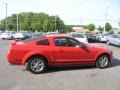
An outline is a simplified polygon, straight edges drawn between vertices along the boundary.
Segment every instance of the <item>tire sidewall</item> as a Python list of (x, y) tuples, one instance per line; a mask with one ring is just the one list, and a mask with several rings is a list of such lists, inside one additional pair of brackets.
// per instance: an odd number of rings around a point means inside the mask
[[(100, 55), (102, 56), (98, 57), (97, 62), (96, 60), (96, 64), (95, 62), (97, 68), (103, 69), (107, 67), (109, 62), (109, 57), (106, 55)], [(108, 58), (108, 62), (106, 66), (105, 67), (101, 67), (99, 64), (100, 58), (102, 58), (104, 56)]]
[[(39, 74), (45, 72), (47, 64), (44, 58), (42, 57), (37, 56), (35, 57), (30, 58), (26, 66), (26, 69), (32, 73), (37, 74)], [(39, 59), (43, 61), (44, 66), (42, 70), (38, 72), (33, 71), (31, 68), (31, 66), (30, 66), (32, 61), (36, 59)]]

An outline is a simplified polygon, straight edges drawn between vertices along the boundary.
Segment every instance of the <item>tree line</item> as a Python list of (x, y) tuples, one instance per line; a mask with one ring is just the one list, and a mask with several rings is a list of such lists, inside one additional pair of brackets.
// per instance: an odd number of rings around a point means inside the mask
[[(62, 33), (64, 32), (68, 32), (72, 30), (72, 27), (68, 25), (65, 25), (63, 21), (64, 20), (61, 20), (59, 16), (51, 16), (47, 14), (43, 13), (38, 13), (28, 12), (25, 12), (18, 14), (18, 26), (19, 30), (28, 30), (33, 31), (33, 32), (37, 30), (39, 33), (40, 31), (45, 32), (58, 31)], [(11, 16), (7, 17), (7, 30), (15, 30), (16, 32), (17, 28), (17, 14), (12, 14)], [(6, 28), (6, 17), (5, 19), (1, 20), (0, 24), (0, 28), (1, 30), (5, 30)]]
[[(112, 31), (112, 25), (108, 22), (106, 22), (105, 25), (105, 27), (103, 27), (100, 25), (97, 27), (98, 31), (102, 33), (104, 30), (104, 28), (106, 32), (108, 32)], [(83, 26), (83, 28), (88, 29), (90, 32), (95, 30), (96, 28), (96, 26), (95, 25), (91, 23), (91, 24)]]
[[(6, 28), (6, 20), (7, 18), (7, 30), (12, 30), (16, 31), (17, 29), (17, 16), (18, 18), (18, 26), (19, 30), (26, 30), (34, 32), (37, 30), (39, 32), (50, 32), (59, 31), (61, 33), (71, 32), (72, 31), (72, 27), (75, 25), (65, 25), (63, 20), (61, 20), (59, 16), (51, 16), (47, 14), (43, 13), (39, 13), (27, 12), (22, 12), (24, 13), (14, 14), (13, 14), (10, 16), (0, 21), (0, 30), (5, 30)], [(79, 25), (80, 26), (84, 28), (84, 29), (88, 29), (90, 32), (95, 30), (96, 26), (95, 25), (91, 23), (92, 24), (86, 25), (81, 25), (83, 26)], [(112, 30), (112, 28), (111, 24), (107, 22), (105, 25), (105, 31), (109, 31), (108, 32)], [(101, 26), (99, 26), (98, 29), (101, 33), (102, 32), (104, 31), (104, 28)]]

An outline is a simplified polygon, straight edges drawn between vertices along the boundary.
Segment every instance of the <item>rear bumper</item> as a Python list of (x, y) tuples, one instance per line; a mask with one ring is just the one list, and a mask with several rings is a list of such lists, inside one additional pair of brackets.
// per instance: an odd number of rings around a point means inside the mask
[(9, 52), (7, 55), (7, 60), (9, 64), (18, 65), (22, 65), (22, 60), (17, 60), (12, 56), (11, 56)]

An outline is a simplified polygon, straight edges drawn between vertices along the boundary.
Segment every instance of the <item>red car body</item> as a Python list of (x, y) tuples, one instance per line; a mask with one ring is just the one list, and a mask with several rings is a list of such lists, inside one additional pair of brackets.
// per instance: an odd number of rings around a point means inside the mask
[[(74, 46), (60, 46), (55, 44), (55, 39), (58, 38), (66, 38), (70, 39), (75, 40), (74, 38), (66, 36), (58, 35), (48, 35), (42, 38), (35, 39), (28, 41), (30, 40), (23, 42), (25, 41), (13, 41), (11, 45), (9, 53), (7, 55), (7, 59), (10, 64), (17, 64), (24, 65), (28, 62), (29, 58), (31, 58), (33, 56), (39, 55), (45, 58), (46, 58), (47, 62), (48, 62), (48, 66), (68, 66), (84, 64), (94, 64), (99, 56), (103, 54), (107, 54), (110, 58), (109, 61), (111, 61), (112, 55), (112, 51), (106, 48), (96, 45), (89, 44), (85, 44), (84, 47)], [(43, 41), (46, 40), (47, 40), (48, 45), (44, 45), (44, 43), (41, 45), (40, 43), (38, 46), (37, 42)]]

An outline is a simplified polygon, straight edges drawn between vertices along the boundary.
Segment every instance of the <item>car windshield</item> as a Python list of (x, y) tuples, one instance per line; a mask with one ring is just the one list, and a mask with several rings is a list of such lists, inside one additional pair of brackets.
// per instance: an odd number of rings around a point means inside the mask
[(2, 35), (10, 35), (10, 33), (2, 33)]
[(72, 37), (79, 38), (84, 38), (84, 35), (80, 34), (72, 34)]
[(14, 35), (23, 35), (23, 33), (17, 33)]
[(117, 35), (120, 37), (120, 34)]

